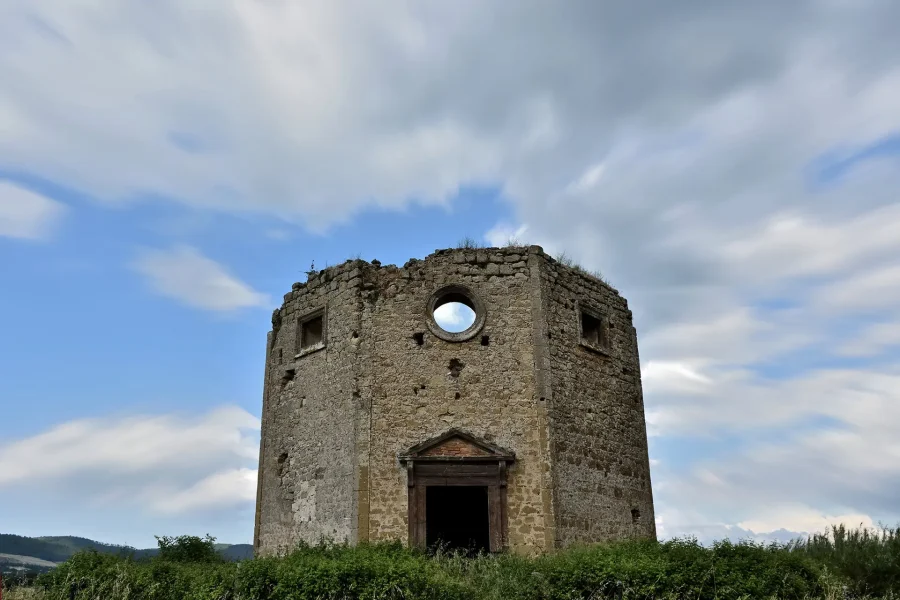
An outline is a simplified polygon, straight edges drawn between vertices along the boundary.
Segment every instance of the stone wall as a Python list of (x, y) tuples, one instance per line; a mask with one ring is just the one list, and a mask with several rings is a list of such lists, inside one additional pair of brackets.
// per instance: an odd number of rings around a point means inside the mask
[[(407, 497), (406, 476), (396, 457), (413, 446), (455, 427), (516, 453), (516, 461), (509, 471), (508, 495), (509, 543), (513, 549), (526, 552), (546, 547), (546, 528), (553, 515), (546, 515), (542, 498), (542, 473), (546, 457), (541, 450), (542, 408), (535, 397), (532, 343), (532, 309), (526, 248), (438, 252), (421, 261), (410, 261), (403, 269), (387, 268), (380, 270), (380, 294), (371, 313), (371, 325), (364, 328), (374, 338), (374, 386), (372, 398), (372, 430), (369, 463), (369, 535), (372, 540), (407, 539)], [(447, 284), (464, 284), (482, 300), (486, 310), (484, 327), (473, 339), (458, 343), (441, 340), (428, 330), (426, 307), (433, 291)], [(451, 360), (462, 366), (454, 376), (451, 371)]]
[[(563, 546), (576, 542), (591, 542), (634, 536), (656, 537), (636, 332), (626, 300), (609, 286), (577, 270), (563, 265), (548, 257), (544, 262), (543, 285), (547, 313), (552, 395), (550, 417), (551, 454), (555, 487), (557, 545)], [(602, 322), (601, 342), (597, 344), (583, 344), (581, 340), (581, 314), (584, 310)]]
[[(265, 386), (257, 516), (257, 533), (255, 542), (262, 553), (272, 552), (295, 545), (300, 540), (315, 542), (321, 538), (354, 541), (357, 496), (355, 482), (356, 446), (356, 415), (360, 413), (355, 381), (360, 352), (359, 309), (362, 281), (359, 261), (324, 271), (304, 284), (294, 284), (282, 307), (273, 314), (273, 331), (270, 335)], [(301, 352), (297, 326), (306, 315), (324, 310), (325, 346)]]
[[(654, 535), (654, 527), (636, 341), (625, 301), (608, 287), (552, 260), (537, 246), (526, 248), (444, 250), (400, 267), (353, 261), (321, 271), (305, 284), (296, 284), (274, 316), (267, 358), (255, 544), (261, 554), (276, 552), (301, 540), (314, 542), (323, 537), (353, 542), (407, 538), (407, 481), (397, 455), (454, 427), (515, 453), (516, 461), (508, 470), (508, 543), (514, 551), (533, 553), (578, 540), (586, 541), (635, 534)], [(464, 285), (481, 300), (485, 319), (482, 329), (471, 339), (455, 343), (437, 337), (428, 326), (428, 298), (444, 285)], [(603, 355), (579, 345), (578, 303), (589, 304), (609, 318), (610, 351)], [(299, 352), (298, 323), (317, 310), (324, 310), (325, 339), (321, 347)], [(640, 512), (632, 524), (632, 508)]]

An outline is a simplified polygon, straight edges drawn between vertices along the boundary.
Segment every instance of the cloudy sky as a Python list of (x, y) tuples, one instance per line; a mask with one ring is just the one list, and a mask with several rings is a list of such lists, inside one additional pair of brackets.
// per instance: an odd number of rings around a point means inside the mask
[(826, 523), (900, 522), (900, 37), (897, 0), (623, 1), (250, 1), (4, 0), (0, 10), (0, 533), (79, 536), (150, 547), (154, 534), (210, 533), (231, 544), (251, 541), (265, 337), (271, 311), (314, 260), (319, 267), (355, 256), (400, 264), (470, 236), (484, 243), (502, 243), (512, 234), (600, 270), (630, 301), (638, 328), (659, 531), (664, 537), (691, 534), (707, 539), (821, 530)]

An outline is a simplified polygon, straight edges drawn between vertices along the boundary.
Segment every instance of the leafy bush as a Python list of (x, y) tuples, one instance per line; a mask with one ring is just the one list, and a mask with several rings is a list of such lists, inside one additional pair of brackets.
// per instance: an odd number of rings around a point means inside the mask
[(849, 529), (842, 525), (832, 527), (830, 531), (812, 536), (807, 539), (794, 542), (788, 546), (795, 551), (801, 552), (844, 578), (851, 593), (860, 597), (865, 595), (884, 596), (892, 593), (900, 595), (900, 527), (890, 528), (884, 527), (874, 530), (863, 528)]
[(22, 571), (20, 572), (4, 572), (0, 573), (0, 579), (2, 579), (2, 590), (9, 590), (17, 588), (30, 587), (34, 585), (38, 576), (38, 572), (28, 571)]
[(821, 568), (807, 557), (771, 547), (745, 542), (735, 544), (726, 541), (707, 549), (693, 540), (675, 540), (662, 543), (647, 541), (628, 541), (611, 544), (579, 547), (533, 559), (512, 556), (486, 557), (468, 563), (446, 559), (449, 566), (473, 582), (479, 597), (493, 599), (519, 598), (529, 600), (591, 598), (641, 599), (648, 598), (805, 598), (822, 596), (828, 583)]
[(180, 553), (175, 561), (161, 554), (147, 562), (89, 552), (79, 554), (39, 580), (47, 599), (160, 600), (164, 599), (207, 600), (280, 600), (369, 598), (388, 599), (466, 599), (465, 586), (442, 572), (439, 564), (423, 554), (405, 550), (399, 543), (353, 548), (342, 546), (301, 546), (288, 556), (280, 558), (263, 558), (232, 563), (192, 562), (183, 559)]
[(88, 551), (79, 554), (38, 580), (44, 592), (41, 600), (160, 600), (164, 599), (209, 600), (396, 599), (568, 600), (581, 599), (732, 599), (763, 598), (796, 599), (862, 597), (866, 594), (893, 599), (900, 591), (900, 551), (896, 529), (877, 534), (839, 530), (786, 545), (719, 542), (707, 548), (690, 539), (662, 542), (636, 540), (573, 548), (537, 557), (502, 554), (474, 558), (438, 552), (433, 557), (392, 542), (354, 547), (343, 545), (301, 545), (288, 555), (230, 562), (211, 559), (212, 538), (160, 538), (160, 556), (140, 561)]
[(217, 551), (215, 547), (215, 538), (207, 534), (204, 538), (186, 535), (174, 537), (166, 536), (156, 536), (159, 549), (158, 558), (163, 561), (172, 562), (197, 563), (208, 563), (223, 562), (223, 558)]

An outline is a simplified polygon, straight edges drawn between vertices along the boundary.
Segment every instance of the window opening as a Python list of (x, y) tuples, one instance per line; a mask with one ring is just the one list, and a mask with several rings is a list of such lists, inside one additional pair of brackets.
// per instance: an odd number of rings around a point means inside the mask
[(281, 381), (282, 386), (285, 386), (291, 381), (295, 378), (296, 373), (296, 369), (292, 368), (284, 370), (282, 374)]
[(453, 284), (442, 287), (434, 292), (428, 302), (426, 316), (428, 328), (439, 339), (451, 342), (464, 342), (476, 336), (485, 324), (485, 309), (478, 297), (469, 289), (465, 286)]
[(476, 312), (473, 304), (470, 299), (463, 294), (457, 293), (449, 293), (439, 299), (435, 304), (433, 315), (435, 321), (441, 329), (450, 333), (461, 333), (473, 325), (476, 319)]
[(299, 351), (307, 350), (322, 345), (324, 341), (324, 315), (320, 313), (318, 314), (301, 320), (299, 324)]
[(582, 342), (592, 347), (605, 350), (608, 346), (608, 336), (605, 323), (603, 319), (587, 312), (581, 312), (581, 336)]

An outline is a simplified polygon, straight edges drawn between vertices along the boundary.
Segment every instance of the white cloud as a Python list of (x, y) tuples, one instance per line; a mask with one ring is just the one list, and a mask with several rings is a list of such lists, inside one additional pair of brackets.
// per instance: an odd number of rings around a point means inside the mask
[(739, 527), (761, 534), (784, 529), (791, 531), (810, 533), (820, 533), (826, 531), (832, 526), (843, 525), (851, 529), (858, 527), (872, 528), (875, 524), (869, 515), (859, 514), (827, 515), (807, 506), (787, 505), (766, 508), (763, 513), (751, 519), (738, 523)]
[(893, 309), (900, 304), (900, 261), (895, 264), (873, 267), (853, 276), (823, 287), (815, 301), (819, 307), (832, 313), (851, 312), (868, 312), (880, 309)]
[(189, 488), (172, 494), (161, 494), (152, 505), (155, 509), (165, 513), (179, 513), (202, 509), (229, 507), (244, 504), (252, 504), (256, 500), (257, 470), (244, 468), (225, 471), (213, 474), (198, 482)]
[[(876, 371), (824, 370), (768, 385), (765, 390), (754, 390), (755, 384), (720, 388), (704, 406), (691, 396), (675, 400), (655, 426), (669, 433), (710, 432), (728, 449), (710, 454), (695, 464), (672, 468), (671, 461), (654, 476), (654, 489), (663, 513), (686, 513), (691, 506), (695, 509), (691, 516), (681, 516), (678, 531), (685, 532), (695, 525), (706, 523), (731, 523), (760, 534), (782, 528), (794, 531), (818, 531), (828, 522), (841, 522), (855, 526), (880, 521), (891, 523), (900, 519), (895, 500), (900, 490), (900, 446), (895, 435), (900, 416), (900, 365), (889, 376)], [(745, 443), (727, 443), (733, 439), (720, 432), (739, 425), (747, 427), (777, 427)]]
[(512, 241), (523, 244), (527, 243), (524, 237), (528, 230), (527, 225), (522, 225), (515, 227), (505, 223), (499, 223), (485, 233), (484, 237), (491, 246), (496, 247), (501, 247), (505, 246)]
[(434, 312), (434, 316), (435, 320), (440, 326), (448, 331), (455, 332), (463, 331), (469, 327), (475, 320), (475, 314), (473, 310), (464, 304), (457, 302), (449, 302), (438, 307)]
[(749, 307), (737, 307), (722, 313), (713, 312), (689, 321), (675, 322), (653, 330), (641, 339), (641, 346), (647, 356), (664, 357), (678, 357), (681, 362), (691, 359), (719, 363), (739, 363), (755, 360), (779, 350), (790, 348), (807, 340), (803, 337), (793, 338), (794, 331), (779, 328), (773, 317), (763, 318)]
[(45, 239), (51, 235), (65, 211), (64, 205), (58, 202), (29, 190), (5, 181), (0, 180), (0, 236), (23, 239), (38, 240)]
[(244, 410), (234, 407), (223, 407), (199, 416), (171, 415), (150, 415), (78, 420), (62, 424), (29, 438), (6, 441), (0, 446), (0, 488), (20, 490), (27, 487), (53, 494), (65, 494), (70, 503), (93, 502), (107, 503), (137, 502), (140, 508), (171, 513), (252, 502), (251, 488), (255, 490), (254, 468), (258, 458), (260, 421)]
[[(412, 199), (441, 204), (464, 184), (499, 184), (531, 240), (554, 252), (565, 249), (589, 268), (601, 269), (633, 307), (647, 380), (647, 416), (660, 436), (743, 433), (732, 455), (698, 469), (697, 494), (662, 495), (662, 510), (702, 507), (692, 525), (712, 531), (741, 530), (735, 523), (768, 523), (746, 505), (798, 499), (822, 516), (888, 513), (896, 494), (895, 448), (887, 434), (899, 422), (897, 366), (884, 359), (868, 368), (839, 368), (832, 360), (851, 343), (833, 331), (837, 321), (868, 351), (883, 352), (892, 336), (873, 336), (852, 320), (860, 311), (886, 322), (896, 321), (900, 173), (891, 159), (861, 161), (827, 185), (812, 173), (825, 153), (845, 159), (899, 128), (900, 39), (889, 25), (900, 20), (900, 2), (700, 2), (657, 3), (651, 12), (587, 1), (563, 3), (462, 1), (449, 5), (395, 2), (352, 8), (340, 3), (231, 3), (215, 11), (196, 11), (190, 2), (157, 2), (150, 8), (104, 0), (92, 3), (18, 1), (4, 5), (0, 26), (0, 50), (0, 137), (0, 167), (63, 182), (111, 202), (148, 193), (203, 207), (271, 213), (320, 227), (344, 219), (367, 203), (396, 208)], [(193, 250), (151, 253), (143, 269), (158, 290), (198, 306), (222, 310), (263, 303), (262, 297)], [(818, 419), (836, 423), (833, 430), (784, 434), (777, 444), (766, 435)], [(518, 226), (495, 227), (486, 238), (500, 244)]]
[(683, 361), (650, 361), (641, 367), (641, 376), (644, 393), (651, 394), (657, 390), (668, 392), (678, 391), (683, 393), (692, 392), (701, 392), (707, 388), (713, 383), (712, 379), (701, 372), (703, 364), (693, 365)]
[[(801, 370), (788, 377), (771, 380), (759, 377), (744, 368), (720, 372), (711, 384), (689, 387), (678, 381), (664, 389), (656, 380), (646, 394), (651, 399), (647, 419), (667, 434), (700, 434), (711, 431), (721, 435), (730, 431), (789, 425), (813, 418), (827, 418), (855, 426), (871, 406), (877, 406), (890, 427), (900, 421), (900, 414), (891, 408), (893, 402), (900, 402), (900, 397), (892, 386), (900, 384), (900, 365), (874, 368)], [(878, 427), (876, 420), (866, 420), (860, 424), (868, 428)], [(875, 457), (861, 459), (871, 463)]]
[(603, 175), (605, 168), (603, 162), (590, 167), (576, 180), (569, 184), (566, 188), (566, 192), (572, 194), (582, 194), (590, 191), (596, 187)]
[(730, 260), (737, 262), (751, 261), (760, 272), (757, 277), (767, 278), (809, 275), (831, 275), (859, 265), (863, 261), (893, 257), (900, 255), (900, 204), (893, 204), (863, 213), (849, 220), (835, 216), (827, 223), (820, 216), (778, 213), (769, 218), (756, 233), (727, 243), (724, 249)]
[[(619, 197), (640, 206), (649, 200), (622, 187), (654, 187), (653, 201), (675, 206), (706, 183), (719, 185), (722, 171), (743, 166), (726, 187), (709, 187), (707, 192), (721, 197), (738, 192), (765, 197), (771, 180), (757, 175), (779, 161), (787, 169), (833, 143), (854, 143), (885, 132), (897, 124), (892, 97), (900, 83), (887, 58), (895, 43), (886, 31), (876, 52), (870, 43), (873, 29), (895, 17), (891, 3), (862, 2), (849, 8), (804, 2), (779, 13), (771, 1), (749, 9), (741, 2), (720, 3), (715, 12), (699, 1), (638, 13), (579, 1), (551, 9), (543, 4), (466, 1), (449, 6), (385, 2), (369, 8), (317, 1), (303, 4), (238, 2), (199, 12), (188, 2), (167, 1), (151, 9), (104, 0), (86, 5), (58, 0), (39, 4), (18, 0), (4, 7), (4, 52), (0, 53), (0, 78), (9, 83), (0, 99), (0, 165), (64, 182), (112, 202), (150, 192), (199, 206), (270, 212), (320, 225), (342, 220), (368, 202), (397, 207), (412, 199), (441, 204), (464, 183), (503, 183), (512, 199), (531, 202), (553, 199), (572, 181), (582, 195), (602, 189), (605, 204)], [(641, 163), (630, 182), (611, 178), (630, 161)], [(769, 152), (746, 142), (773, 135), (783, 142)], [(772, 194), (760, 208), (778, 205), (781, 194)], [(64, 106), (56, 90), (69, 89)], [(536, 34), (544, 41), (540, 48), (531, 43)]]
[(680, 537), (695, 537), (703, 544), (726, 538), (734, 540), (748, 540), (766, 543), (774, 541), (779, 542), (786, 542), (818, 533), (827, 533), (832, 526), (842, 524), (852, 529), (859, 527), (873, 528), (875, 522), (866, 514), (829, 515), (810, 507), (801, 505), (785, 505), (781, 506), (763, 508), (757, 516), (739, 523), (716, 522), (697, 510), (664, 509), (656, 518), (658, 537), (665, 539)]
[(179, 246), (166, 250), (153, 250), (144, 252), (134, 265), (135, 269), (147, 279), (154, 290), (161, 294), (178, 300), (190, 306), (213, 311), (231, 311), (242, 308), (264, 306), (269, 303), (269, 299), (232, 275), (225, 267), (199, 253), (196, 249), (186, 246)]
[(862, 330), (856, 337), (837, 348), (838, 353), (849, 356), (875, 356), (888, 347), (900, 347), (900, 319), (894, 321), (882, 322), (871, 325)]
[(0, 486), (36, 480), (78, 476), (91, 470), (124, 474), (166, 468), (177, 468), (180, 463), (191, 466), (215, 463), (223, 459), (257, 459), (258, 447), (244, 432), (259, 430), (259, 420), (241, 409), (228, 407), (211, 412), (198, 419), (189, 419), (175, 415), (125, 417), (118, 419), (87, 419), (72, 421), (55, 427), (46, 432), (26, 439), (10, 441), (0, 447)]

